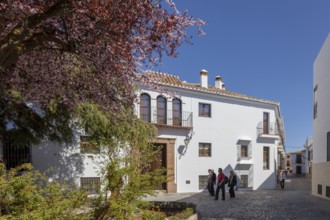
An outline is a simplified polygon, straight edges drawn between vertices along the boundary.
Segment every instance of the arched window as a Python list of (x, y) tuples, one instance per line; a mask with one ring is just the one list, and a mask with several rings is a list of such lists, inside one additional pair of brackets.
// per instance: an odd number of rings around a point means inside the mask
[(151, 120), (151, 105), (150, 100), (151, 100), (149, 95), (147, 94), (141, 94), (140, 99), (140, 118), (143, 120), (150, 122)]
[(157, 99), (157, 123), (160, 124), (168, 124), (166, 123), (167, 121), (167, 103), (166, 98), (162, 96), (158, 96)]
[(174, 98), (172, 102), (172, 109), (173, 113), (172, 111), (173, 119), (173, 125), (176, 125), (181, 126), (182, 124), (182, 109), (181, 100), (176, 98)]

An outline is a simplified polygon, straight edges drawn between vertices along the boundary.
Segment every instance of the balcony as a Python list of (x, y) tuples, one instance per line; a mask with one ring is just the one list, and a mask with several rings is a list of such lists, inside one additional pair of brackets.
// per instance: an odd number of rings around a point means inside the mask
[(275, 139), (279, 138), (280, 135), (277, 123), (270, 123), (272, 122), (265, 123), (262, 121), (263, 122), (259, 122), (257, 126), (257, 131), (258, 137), (269, 138), (275, 138)]
[(154, 124), (158, 126), (170, 127), (185, 128), (191, 129), (193, 126), (193, 116), (192, 112), (188, 112), (172, 110), (168, 110), (153, 108), (150, 109), (146, 108), (140, 108), (140, 117), (141, 119), (149, 122)]

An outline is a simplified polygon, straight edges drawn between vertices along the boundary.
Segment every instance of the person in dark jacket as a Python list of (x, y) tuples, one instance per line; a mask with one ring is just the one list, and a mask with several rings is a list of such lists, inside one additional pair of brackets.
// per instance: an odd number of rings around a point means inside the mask
[(209, 173), (208, 180), (208, 185), (207, 187), (209, 192), (211, 196), (214, 196), (214, 185), (216, 182), (216, 174), (215, 174), (213, 169), (209, 169), (208, 172)]
[(231, 170), (230, 173), (228, 185), (229, 189), (230, 198), (235, 198), (235, 192), (234, 188), (237, 184), (237, 177), (233, 170)]

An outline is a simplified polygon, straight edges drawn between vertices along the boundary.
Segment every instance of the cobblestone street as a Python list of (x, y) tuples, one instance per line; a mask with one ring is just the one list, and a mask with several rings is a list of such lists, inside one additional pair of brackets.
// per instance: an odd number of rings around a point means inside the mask
[(227, 191), (226, 196), (226, 200), (222, 201), (220, 200), (216, 201), (206, 192), (200, 193), (166, 194), (161, 194), (156, 197), (151, 197), (147, 200), (164, 201), (178, 201), (192, 203), (196, 204), (199, 219), (206, 220), (231, 219), (288, 219), (311, 220), (326, 220), (330, 219), (330, 201), (313, 196), (312, 197), (310, 189), (311, 183), (310, 178), (300, 177), (289, 177), (286, 182), (285, 187), (282, 191), (278, 184), (277, 189), (271, 190), (243, 191), (239, 189), (236, 193), (236, 198), (230, 199)]

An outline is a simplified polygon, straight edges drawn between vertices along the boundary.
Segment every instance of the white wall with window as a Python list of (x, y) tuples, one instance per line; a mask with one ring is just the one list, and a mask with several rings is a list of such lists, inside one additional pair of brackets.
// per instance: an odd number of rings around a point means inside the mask
[[(218, 168), (223, 168), (225, 174), (228, 175), (230, 170), (234, 170), (238, 175), (241, 187), (247, 187), (253, 189), (270, 189), (276, 187), (276, 174), (278, 147), (283, 144), (280, 135), (275, 132), (264, 134), (262, 129), (258, 134), (258, 124), (268, 122), (269, 130), (273, 129), (277, 129), (276, 125), (278, 120), (282, 120), (279, 110), (279, 106), (275, 103), (270, 101), (256, 101), (252, 99), (237, 98), (216, 94), (211, 92), (189, 89), (183, 87), (167, 86), (163, 83), (162, 86), (171, 94), (176, 94), (176, 96), (181, 102), (181, 112), (192, 112), (192, 124), (191, 129), (179, 129), (171, 124), (171, 117), (168, 113), (168, 122), (167, 126), (157, 124), (157, 119), (150, 119), (158, 128), (158, 138), (171, 138), (175, 139), (175, 173), (174, 178), (177, 185), (177, 192), (197, 192), (203, 190), (204, 177), (208, 175), (208, 169), (214, 169), (217, 174)], [(150, 89), (140, 84), (137, 93), (138, 97), (147, 93), (151, 100), (150, 109), (157, 109), (157, 98), (160, 93)], [(166, 94), (161, 94), (162, 96), (166, 97), (166, 105), (169, 112), (173, 112), (173, 97)], [(268, 169), (264, 169), (263, 159), (264, 157), (264, 146), (268, 146)], [(136, 103), (137, 116), (141, 115), (140, 108), (140, 103)], [(187, 146), (185, 146), (185, 139), (191, 132), (192, 135)], [(154, 111), (151, 115), (151, 118), (158, 114)], [(184, 147), (184, 155), (180, 153)], [(165, 74), (160, 77), (168, 77)], [(264, 116), (266, 111), (267, 117)], [(208, 89), (212, 89), (209, 85)]]
[(63, 145), (58, 143), (50, 142), (44, 142), (37, 146), (32, 147), (32, 163), (35, 169), (45, 172), (47, 171), (47, 175), (51, 181), (51, 179), (66, 180), (74, 182), (77, 186), (81, 186), (82, 181), (80, 177), (89, 178), (90, 182), (100, 177), (100, 163), (104, 158), (101, 156), (99, 147), (95, 143), (91, 143), (85, 133), (81, 131), (74, 131), (74, 139), (72, 143)]
[(313, 116), (313, 154), (312, 177), (312, 194), (318, 196), (325, 198), (330, 199), (330, 190), (326, 191), (327, 187), (330, 189), (330, 175), (323, 175), (330, 173), (330, 113), (330, 101), (329, 97), (330, 91), (330, 61), (330, 33), (326, 39), (314, 63), (314, 71), (313, 88), (312, 92), (314, 93), (313, 108), (314, 112)]

